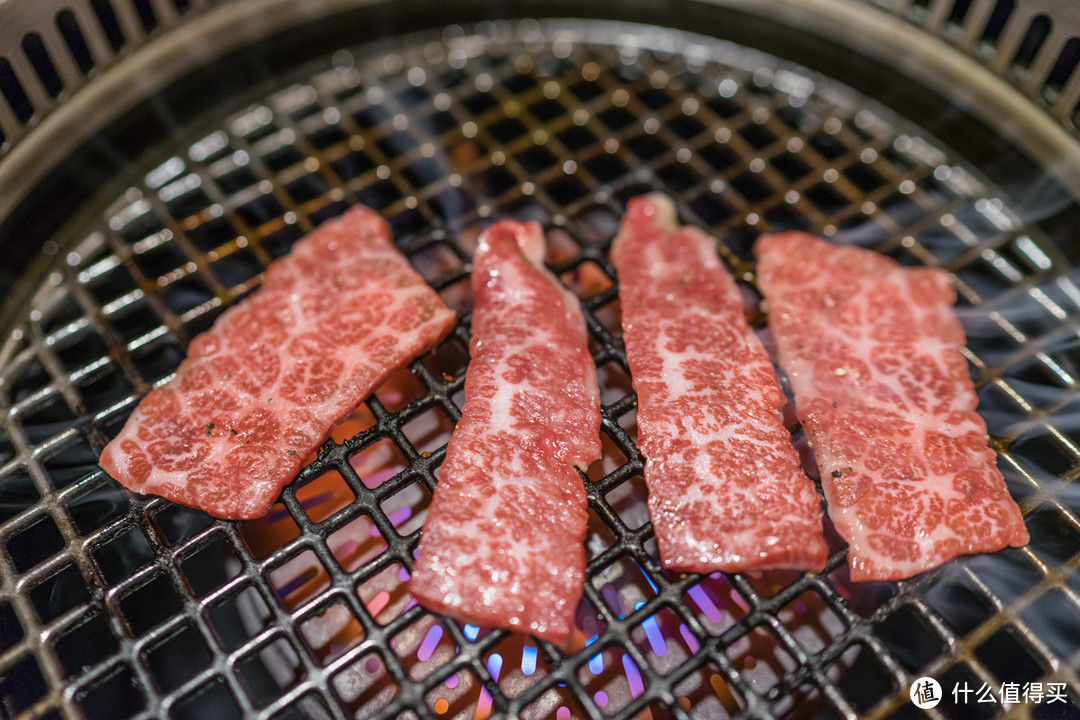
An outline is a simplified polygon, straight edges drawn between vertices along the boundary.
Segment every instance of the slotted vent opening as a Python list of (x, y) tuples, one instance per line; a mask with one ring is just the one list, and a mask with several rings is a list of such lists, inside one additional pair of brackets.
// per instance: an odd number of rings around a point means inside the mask
[(133, 5), (143, 28), (147, 33), (154, 31), (158, 26), (158, 21), (150, 0), (132, 0)]
[(34, 111), (23, 85), (15, 73), (10, 61), (0, 56), (0, 93), (6, 101), (18, 121), (25, 124), (32, 118)]
[(63, 10), (56, 17), (56, 25), (72, 57), (79, 68), (84, 74), (89, 72), (95, 64), (82, 31), (74, 14), (69, 10)]
[(1065, 86), (1073, 75), (1080, 60), (1080, 38), (1070, 38), (1064, 45), (1043, 86), (1044, 97), (1049, 102), (1056, 100), (1057, 95)]
[(126, 44), (126, 39), (121, 29), (114, 10), (109, 0), (90, 0), (90, 3), (101, 29), (114, 52), (119, 52)]
[(1031, 20), (1023, 39), (1012, 60), (1013, 68), (1022, 70), (1029, 68), (1052, 30), (1052, 21), (1048, 16), (1041, 14), (1036, 16)]
[(953, 26), (960, 26), (964, 22), (973, 3), (973, 0), (955, 0), (951, 7), (946, 21)]
[(63, 83), (39, 34), (31, 33), (23, 37), (22, 48), (27, 58), (31, 63), (40, 81), (50, 96), (54, 98), (58, 97), (63, 89)]
[(1015, 0), (997, 0), (991, 13), (981, 33), (980, 40), (983, 45), (983, 52), (989, 54), (1003, 32), (1015, 8)]

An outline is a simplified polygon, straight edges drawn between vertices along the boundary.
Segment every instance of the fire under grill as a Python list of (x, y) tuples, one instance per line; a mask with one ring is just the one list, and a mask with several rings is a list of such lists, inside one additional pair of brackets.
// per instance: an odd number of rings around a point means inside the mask
[[(1080, 717), (1080, 491), (1080, 418), (1077, 272), (1030, 211), (921, 129), (848, 87), (760, 52), (696, 35), (605, 21), (519, 21), (457, 26), (326, 57), (237, 113), (209, 118), (157, 151), (135, 183), (86, 223), (79, 243), (56, 254), (53, 270), (0, 350), (0, 714), (12, 717), (109, 718), (462, 718), (975, 717)], [(620, 338), (617, 282), (606, 253), (627, 198), (654, 189), (674, 196), (684, 221), (706, 226), (753, 300), (752, 241), (764, 231), (797, 228), (858, 242), (910, 264), (936, 264), (955, 273), (970, 362), (995, 450), (1033, 536), (1030, 547), (959, 560), (909, 582), (851, 584), (839, 540), (823, 574), (687, 575), (662, 571), (648, 519), (631, 386)], [(265, 267), (312, 227), (359, 201), (389, 218), (401, 250), (463, 320), (443, 345), (396, 374), (341, 426), (264, 520), (236, 523), (123, 490), (96, 466), (97, 454), (147, 390), (172, 376), (190, 339), (257, 284)], [(588, 471), (588, 569), (576, 651), (566, 657), (545, 642), (459, 624), (416, 607), (404, 589), (446, 440), (460, 412), (468, 353), (469, 261), (479, 229), (499, 217), (542, 220), (549, 234), (549, 265), (582, 300), (602, 389), (604, 457)], [(918, 711), (908, 702), (911, 683), (924, 674), (940, 680), (946, 700), (934, 710)], [(1043, 700), (1003, 707), (999, 693), (1006, 683), (1044, 687)], [(951, 688), (986, 685), (997, 702), (953, 703)]]

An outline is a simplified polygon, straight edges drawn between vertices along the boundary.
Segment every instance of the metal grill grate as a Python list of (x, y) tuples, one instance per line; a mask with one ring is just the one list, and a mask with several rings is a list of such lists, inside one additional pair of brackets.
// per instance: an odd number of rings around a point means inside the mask
[[(62, 260), (0, 355), (0, 706), (11, 717), (464, 717), (911, 717), (907, 688), (919, 675), (935, 675), (943, 684), (1064, 683), (1065, 702), (1021, 705), (1021, 717), (1071, 717), (1080, 714), (1079, 572), (1076, 316), (1080, 306), (1076, 274), (1038, 227), (1013, 211), (1015, 203), (919, 130), (850, 90), (766, 55), (692, 35), (610, 23), (521, 21), (446, 30), (352, 53), (343, 51), (253, 107), (203, 126), (213, 131), (178, 139)], [(955, 272), (979, 395), (1011, 490), (1021, 501), (1032, 535), (1031, 547), (957, 561), (911, 582), (850, 584), (840, 549), (819, 577), (775, 572), (760, 577), (679, 575), (660, 570), (646, 510), (629, 378), (619, 338), (617, 286), (606, 252), (626, 198), (651, 189), (676, 196), (685, 220), (707, 226), (752, 296), (751, 244), (761, 232), (795, 227), (854, 240), (909, 263), (937, 263)], [(227, 524), (161, 500), (131, 496), (95, 468), (97, 453), (149, 387), (170, 377), (189, 338), (258, 282), (260, 272), (311, 227), (355, 201), (375, 207), (391, 219), (402, 251), (465, 320), (442, 346), (397, 374), (342, 425), (263, 521)], [(468, 263), (478, 229), (498, 216), (540, 219), (549, 230), (551, 267), (583, 300), (602, 387), (604, 459), (590, 470), (587, 590), (578, 615), (581, 649), (567, 657), (535, 640), (460, 625), (414, 606), (403, 589), (446, 439), (459, 413), (467, 354)], [(928, 717), (968, 717), (946, 701)]]

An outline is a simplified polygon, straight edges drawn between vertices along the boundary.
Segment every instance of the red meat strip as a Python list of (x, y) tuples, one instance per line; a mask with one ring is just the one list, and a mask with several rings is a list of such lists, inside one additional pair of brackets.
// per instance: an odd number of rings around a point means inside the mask
[(410, 584), (411, 593), (428, 608), (473, 624), (526, 632), (564, 647), (570, 641), (575, 611), (583, 591), (587, 510), (583, 482), (575, 467), (583, 469), (600, 456), (599, 391), (579, 302), (543, 265), (545, 245), (540, 225), (503, 220), (482, 233), (472, 275), (475, 302), (463, 414), (449, 441), (438, 484), (424, 526), (419, 555)]
[(394, 247), (389, 226), (377, 213), (359, 206), (340, 218), (326, 223), (296, 243), (291, 253), (268, 268), (262, 287), (249, 298), (224, 313), (207, 332), (194, 339), (173, 380), (150, 392), (135, 410), (118, 436), (104, 449), (99, 462), (110, 475), (135, 492), (159, 495), (225, 519), (262, 517), (311, 452), (325, 440), (334, 425), (349, 414), (392, 371), (440, 341), (454, 327), (456, 317)]
[(766, 351), (746, 321), (741, 294), (717, 255), (715, 242), (698, 228), (678, 226), (673, 202), (662, 194), (632, 198), (610, 254), (619, 274), (625, 347), (638, 402), (637, 420), (645, 466), (649, 510), (665, 568), (697, 572), (824, 568), (828, 553), (823, 534), (820, 500), (812, 483), (801, 470), (799, 457), (779, 416), (786, 401)]
[(951, 308), (956, 298), (947, 273), (932, 268), (903, 268), (891, 259), (861, 248), (839, 247), (807, 234), (792, 232), (762, 238), (756, 246), (758, 283), (769, 305), (769, 323), (776, 336), (780, 360), (794, 388), (797, 412), (816, 454), (830, 515), (839, 533), (851, 545), (848, 557), (852, 580), (892, 580), (910, 577), (960, 555), (1023, 545), (1029, 540), (1019, 508), (1010, 497), (987, 442), (987, 426), (975, 411), (977, 400), (960, 347), (966, 338)]

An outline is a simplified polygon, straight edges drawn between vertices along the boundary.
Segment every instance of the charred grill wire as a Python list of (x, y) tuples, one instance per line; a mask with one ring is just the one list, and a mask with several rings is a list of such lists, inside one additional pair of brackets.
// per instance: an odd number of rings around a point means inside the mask
[[(391, 55), (342, 51), (254, 105), (160, 151), (150, 171), (85, 228), (84, 240), (58, 261), (25, 318), (0, 349), (0, 708), (12, 717), (536, 717), (891, 717), (904, 712), (913, 679), (931, 674), (945, 687), (1035, 683), (1064, 688), (1065, 703), (1027, 705), (1031, 718), (1080, 714), (1077, 554), (1080, 542), (1076, 415), (1076, 274), (1038, 227), (1017, 217), (1009, 197), (918, 129), (850, 89), (766, 55), (702, 37), (629, 25), (522, 21), (461, 27), (406, 38)], [(631, 389), (618, 329), (617, 284), (606, 253), (627, 197), (657, 189), (677, 198), (683, 218), (721, 238), (720, 251), (752, 296), (751, 244), (762, 231), (796, 228), (852, 239), (906, 262), (939, 264), (955, 273), (979, 396), (1011, 490), (1020, 500), (1033, 538), (1031, 547), (967, 559), (908, 582), (853, 586), (837, 546), (823, 575), (697, 576), (661, 571), (645, 507)], [(157, 499), (131, 496), (96, 469), (97, 454), (147, 388), (171, 376), (189, 339), (259, 281), (261, 271), (307, 230), (355, 201), (374, 207), (391, 220), (401, 249), (464, 320), (444, 344), (397, 375), (336, 433), (263, 521), (227, 524)], [(446, 438), (460, 412), (468, 340), (469, 260), (479, 227), (503, 216), (541, 220), (549, 231), (550, 265), (582, 299), (602, 387), (604, 457), (589, 473), (590, 533), (578, 652), (565, 657), (548, 644), (459, 625), (409, 603), (404, 588)], [(929, 717), (966, 717), (946, 701)]]

